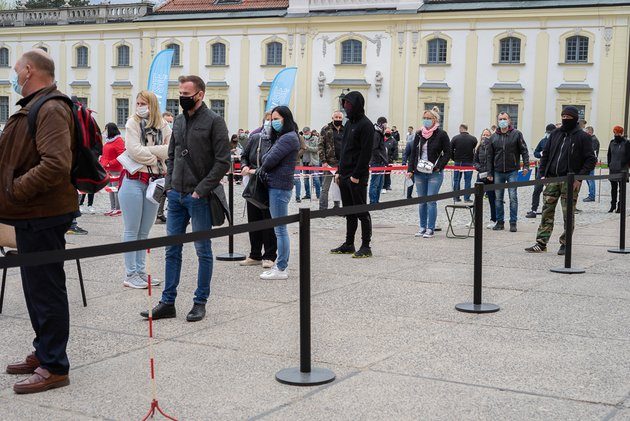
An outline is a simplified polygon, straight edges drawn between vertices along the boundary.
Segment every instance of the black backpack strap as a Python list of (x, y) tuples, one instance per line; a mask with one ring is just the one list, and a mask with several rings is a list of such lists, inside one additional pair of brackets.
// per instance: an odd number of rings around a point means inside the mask
[[(37, 116), (40, 109), (44, 104), (46, 102), (53, 99), (58, 99), (64, 101), (70, 108), (72, 112), (73, 110), (74, 104), (70, 98), (64, 95), (52, 93), (53, 94), (46, 95), (37, 100), (29, 110), (27, 115), (28, 127), (29, 133), (32, 139), (35, 139), (37, 127)], [(73, 119), (74, 117), (74, 111), (73, 113)]]

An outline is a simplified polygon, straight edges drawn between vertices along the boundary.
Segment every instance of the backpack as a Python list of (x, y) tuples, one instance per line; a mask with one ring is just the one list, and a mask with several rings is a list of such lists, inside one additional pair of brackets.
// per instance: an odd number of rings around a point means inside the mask
[(98, 160), (98, 155), (102, 154), (102, 138), (100, 129), (92, 114), (93, 112), (82, 104), (75, 98), (71, 99), (65, 95), (52, 93), (44, 96), (35, 102), (29, 111), (27, 116), (29, 133), (35, 142), (37, 115), (42, 105), (48, 100), (55, 99), (64, 101), (71, 108), (74, 122), (76, 143), (71, 172), (71, 181), (77, 190), (83, 193), (95, 193), (109, 184), (109, 176)]

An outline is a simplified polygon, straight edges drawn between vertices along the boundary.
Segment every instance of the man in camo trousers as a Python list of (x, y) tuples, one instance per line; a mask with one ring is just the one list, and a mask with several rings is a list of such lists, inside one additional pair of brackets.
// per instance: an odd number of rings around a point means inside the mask
[[(551, 133), (548, 141), (544, 148), (539, 169), (542, 178), (553, 177), (562, 177), (571, 172), (577, 175), (588, 175), (594, 168), (597, 161), (592, 145), (591, 137), (578, 126), (579, 113), (576, 107), (568, 106), (562, 110), (562, 126)], [(553, 229), (555, 212), (558, 199), (560, 199), (565, 225), (565, 229), (560, 238), (560, 244), (559, 255), (565, 255), (566, 218), (567, 208), (567, 183), (548, 183), (543, 193), (544, 201), (541, 222), (537, 233), (536, 244), (531, 247), (524, 249), (528, 252), (533, 253), (545, 252)], [(577, 201), (581, 181), (575, 181), (573, 185), (573, 210)]]

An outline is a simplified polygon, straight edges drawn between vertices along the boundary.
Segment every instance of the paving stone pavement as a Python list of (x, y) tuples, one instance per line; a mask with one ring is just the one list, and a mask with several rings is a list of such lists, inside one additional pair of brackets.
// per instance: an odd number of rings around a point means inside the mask
[[(497, 314), (475, 315), (455, 312), (454, 305), (472, 299), (473, 239), (460, 240), (446, 239), (443, 231), (431, 240), (414, 238), (417, 227), (417, 206), (374, 213), (373, 259), (357, 260), (327, 253), (343, 240), (344, 219), (336, 217), (312, 221), (312, 301), (313, 365), (332, 369), (338, 377), (331, 385), (304, 388), (287, 386), (274, 381), (276, 371), (299, 364), (298, 260), (297, 225), (290, 225), (291, 242), (290, 279), (286, 281), (260, 281), (261, 268), (243, 268), (234, 263), (216, 261), (207, 317), (200, 323), (187, 323), (183, 318), (191, 305), (196, 275), (196, 256), (191, 245), (185, 245), (182, 283), (177, 304), (178, 318), (155, 322), (155, 349), (158, 399), (165, 410), (182, 420), (252, 419), (275, 420), (417, 419), (630, 420), (630, 256), (610, 254), (606, 249), (618, 245), (619, 215), (608, 213), (608, 186), (602, 182), (602, 203), (579, 203), (573, 264), (587, 269), (585, 275), (557, 275), (547, 269), (563, 265), (563, 258), (556, 254), (561, 225), (557, 224), (547, 254), (529, 255), (522, 250), (533, 243), (538, 220), (520, 219), (518, 233), (484, 231), (484, 300), (502, 306)], [(138, 313), (147, 307), (146, 291), (123, 289), (123, 257), (114, 255), (82, 260), (89, 306), (82, 307), (75, 264), (67, 263), (71, 318), (70, 354), (72, 386), (37, 395), (17, 396), (10, 389), (17, 377), (0, 373), (0, 420), (139, 420), (149, 408), (151, 393), (149, 378), (147, 326)], [(11, 362), (29, 353), (32, 336), (17, 269), (9, 270), (3, 313), (0, 317), (0, 364)], [(80, 217), (79, 224), (90, 232), (88, 236), (67, 236), (72, 247), (120, 241), (123, 219), (99, 214)], [(164, 279), (163, 249), (150, 254), (156, 278)], [(382, 196), (384, 201), (402, 198), (402, 177), (394, 176), (394, 190)], [(531, 199), (531, 188), (519, 190), (520, 215), (524, 216)], [(249, 244), (246, 234), (235, 237), (235, 251), (248, 252)], [(241, 186), (236, 187), (237, 224), (243, 221)], [(214, 254), (227, 251), (227, 239), (213, 241)], [(99, 195), (95, 204), (100, 213), (108, 209), (106, 195)], [(446, 229), (443, 202), (439, 203), (439, 225)], [(292, 214), (300, 206), (318, 207), (315, 202), (291, 203)], [(164, 225), (154, 226), (151, 236), (165, 235)], [(460, 230), (468, 221), (462, 216), (455, 220)]]

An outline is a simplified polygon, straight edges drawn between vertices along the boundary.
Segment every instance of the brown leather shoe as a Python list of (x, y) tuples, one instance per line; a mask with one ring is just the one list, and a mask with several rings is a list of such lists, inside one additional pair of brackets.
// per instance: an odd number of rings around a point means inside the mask
[(56, 375), (41, 367), (38, 367), (30, 377), (15, 384), (13, 389), (16, 394), (24, 394), (37, 393), (52, 389), (66, 386), (70, 384), (69, 377), (68, 375)]
[(29, 354), (24, 361), (14, 363), (7, 365), (6, 369), (6, 373), (11, 374), (30, 374), (34, 373), (35, 369), (39, 367), (40, 364), (34, 352)]

